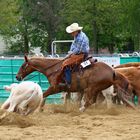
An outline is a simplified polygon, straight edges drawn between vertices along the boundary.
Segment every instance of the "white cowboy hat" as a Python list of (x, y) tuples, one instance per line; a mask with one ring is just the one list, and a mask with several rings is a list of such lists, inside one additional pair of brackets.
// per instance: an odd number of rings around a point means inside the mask
[(66, 27), (66, 31), (67, 33), (71, 33), (79, 30), (82, 30), (83, 27), (81, 27), (77, 24), (79, 23), (74, 23), (70, 25), (71, 26)]

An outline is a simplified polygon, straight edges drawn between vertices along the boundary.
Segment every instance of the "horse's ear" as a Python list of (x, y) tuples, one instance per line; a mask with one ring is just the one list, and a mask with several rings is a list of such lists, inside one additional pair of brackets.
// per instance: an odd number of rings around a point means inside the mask
[(28, 59), (26, 55), (24, 55), (25, 62), (28, 62)]

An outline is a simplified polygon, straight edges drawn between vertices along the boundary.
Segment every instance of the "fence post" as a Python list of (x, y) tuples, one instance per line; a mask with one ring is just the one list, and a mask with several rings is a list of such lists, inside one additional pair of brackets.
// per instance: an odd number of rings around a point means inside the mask
[(13, 59), (11, 59), (11, 66), (12, 78), (12, 83), (14, 83), (14, 76), (13, 63)]

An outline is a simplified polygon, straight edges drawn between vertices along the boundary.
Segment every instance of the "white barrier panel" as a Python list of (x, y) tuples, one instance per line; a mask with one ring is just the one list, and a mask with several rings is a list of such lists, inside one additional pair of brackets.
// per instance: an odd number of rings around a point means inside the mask
[(103, 62), (107, 64), (112, 67), (113, 66), (121, 65), (120, 64), (120, 57), (94, 57), (92, 58), (99, 60), (97, 61)]

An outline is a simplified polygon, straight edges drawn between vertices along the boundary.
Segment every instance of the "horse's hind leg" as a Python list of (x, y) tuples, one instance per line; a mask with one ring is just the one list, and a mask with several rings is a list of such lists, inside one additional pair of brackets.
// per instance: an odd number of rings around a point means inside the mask
[(79, 110), (83, 112), (84, 110), (85, 112), (85, 109), (94, 103), (96, 103), (96, 101), (98, 93), (97, 94), (94, 90), (93, 92), (91, 88), (89, 88), (84, 91), (85, 92), (82, 99), (81, 104), (81, 106)]
[(90, 104), (95, 104), (96, 106), (96, 102), (97, 100), (98, 94), (102, 93), (100, 92), (92, 92), (92, 98), (90, 97), (92, 101), (90, 101)]
[(77, 95), (77, 102), (78, 106), (81, 106), (81, 102), (83, 98), (84, 92), (82, 91), (80, 92), (78, 92)]
[(86, 94), (84, 94), (81, 101), (81, 108), (80, 106), (79, 111), (84, 112), (86, 108), (85, 107), (86, 102), (85, 95)]
[(70, 102), (71, 97), (71, 93), (69, 92), (62, 92), (61, 96), (62, 95), (63, 104), (67, 104), (68, 100)]
[(96, 103), (97, 105), (105, 102), (105, 97), (102, 92), (99, 92), (97, 96)]

